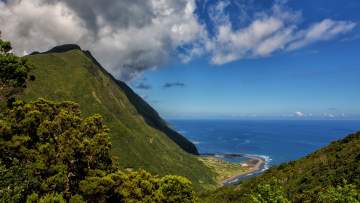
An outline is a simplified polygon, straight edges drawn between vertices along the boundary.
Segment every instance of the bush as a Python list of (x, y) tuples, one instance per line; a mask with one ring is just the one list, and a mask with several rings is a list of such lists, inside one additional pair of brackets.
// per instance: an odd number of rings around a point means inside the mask
[[(30, 67), (25, 59), (18, 57), (11, 53), (12, 48), (10, 42), (4, 41), (0, 39), (0, 101), (2, 105), (14, 94), (26, 87), (26, 80), (33, 80), (36, 78), (33, 76), (29, 76)], [(1, 31), (0, 34), (1, 37)]]
[(71, 102), (54, 102), (43, 99), (39, 99), (30, 103), (26, 103), (22, 101), (16, 101), (3, 115), (0, 119), (0, 148), (2, 152), (0, 159), (0, 173), (1, 177), (0, 200), (7, 202), (53, 202), (169, 202), (196, 202), (197, 200), (190, 181), (186, 178), (175, 176), (166, 176), (161, 178), (150, 174), (145, 171), (125, 172), (113, 167), (110, 153), (111, 145), (108, 135), (108, 130), (99, 114), (82, 119), (78, 104)]
[(290, 202), (286, 197), (284, 193), (284, 191), (282, 187), (276, 184), (265, 184), (261, 185), (258, 185), (254, 193), (252, 194), (251, 195), (250, 202), (257, 203), (290, 203)]
[(318, 202), (321, 203), (331, 203), (360, 203), (360, 193), (357, 189), (356, 186), (349, 184), (345, 184), (344, 186), (330, 187), (325, 190), (325, 191), (320, 193)]
[(38, 99), (29, 103), (18, 101), (10, 97), (26, 86), (26, 81), (36, 79), (28, 74), (30, 69), (25, 60), (11, 53), (11, 44), (0, 39), (0, 168), (0, 202), (23, 202), (58, 203), (69, 202), (73, 203), (92, 202), (195, 202), (196, 198), (190, 181), (184, 178), (175, 176), (168, 176), (161, 178), (152, 175), (144, 171), (132, 172), (122, 172), (112, 164), (111, 151), (111, 144), (108, 134), (109, 130), (104, 124), (102, 117), (98, 114), (82, 119), (79, 105), (73, 102), (55, 102), (43, 99)]

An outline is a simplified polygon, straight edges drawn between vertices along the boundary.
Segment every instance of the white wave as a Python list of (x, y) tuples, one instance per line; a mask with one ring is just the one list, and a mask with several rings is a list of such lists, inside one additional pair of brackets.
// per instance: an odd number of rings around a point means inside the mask
[(269, 156), (265, 155), (249, 154), (245, 154), (245, 156), (247, 156), (251, 158), (252, 157), (259, 157), (265, 160), (263, 161), (265, 162), (263, 168), (258, 172), (262, 172), (268, 170), (270, 167), (270, 163), (272, 160), (273, 159)]
[(259, 157), (263, 158), (265, 161), (263, 168), (260, 172), (262, 172), (268, 170), (270, 167), (270, 163), (272, 160), (270, 156), (263, 155), (259, 155)]
[(192, 143), (196, 145), (200, 144), (202, 142), (199, 141), (191, 140)]
[(182, 134), (186, 134), (188, 132), (184, 130), (178, 130), (178, 133)]
[(234, 179), (230, 181), (227, 182), (227, 184), (231, 184), (239, 182), (239, 178), (235, 178), (237, 179)]
[(223, 155), (217, 154), (213, 155), (217, 158), (225, 158), (225, 156)]
[[(266, 155), (250, 154), (244, 154), (242, 155), (249, 158), (253, 158), (256, 157), (260, 158), (264, 160), (264, 164), (262, 168), (258, 171), (257, 171), (250, 173), (246, 174), (242, 176), (229, 181), (225, 182), (226, 185), (230, 185), (236, 183), (238, 183), (241, 179), (245, 177), (249, 177), (255, 175), (257, 175), (269, 169), (270, 167), (270, 162), (272, 161), (271, 157)], [(217, 154), (216, 153), (215, 157), (223, 158), (225, 156)]]

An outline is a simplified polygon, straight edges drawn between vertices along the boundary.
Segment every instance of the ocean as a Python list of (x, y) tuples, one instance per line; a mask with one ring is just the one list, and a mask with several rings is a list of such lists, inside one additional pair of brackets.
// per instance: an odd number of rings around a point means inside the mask
[[(331, 142), (343, 138), (349, 134), (360, 130), (360, 121), (328, 120), (317, 121), (313, 120), (263, 120), (259, 121), (251, 120), (169, 120), (170, 125), (196, 145), (200, 153), (229, 154), (235, 153), (256, 155), (264, 157), (267, 161), (265, 168), (285, 162), (298, 159), (318, 149), (327, 145)], [(228, 161), (238, 162), (243, 161), (241, 158), (237, 159), (228, 159)]]

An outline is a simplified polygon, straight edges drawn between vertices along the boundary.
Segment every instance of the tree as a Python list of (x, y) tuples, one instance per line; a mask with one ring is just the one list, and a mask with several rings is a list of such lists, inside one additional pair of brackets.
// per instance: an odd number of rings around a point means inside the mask
[(80, 106), (75, 102), (56, 102), (43, 99), (38, 99), (28, 103), (22, 101), (9, 98), (25, 87), (28, 79), (32, 79), (28, 74), (30, 68), (25, 60), (16, 56), (11, 53), (11, 43), (0, 40), (0, 103), (6, 100), (11, 102), (0, 111), (0, 202), (28, 202), (59, 203), (68, 202), (72, 203), (89, 202), (178, 202), (196, 202), (197, 200), (190, 181), (183, 177), (171, 176), (160, 177), (152, 175), (144, 171), (122, 171), (117, 167), (113, 165), (111, 154), (111, 143), (108, 134), (109, 130), (105, 125), (100, 115), (95, 115), (85, 118), (81, 117)]
[(249, 202), (258, 203), (287, 203), (291, 202), (287, 199), (283, 189), (280, 184), (278, 180), (274, 178), (267, 184), (261, 184), (257, 186), (254, 192), (250, 195), (250, 199)]
[[(11, 52), (12, 48), (10, 42), (1, 40), (0, 37), (0, 102), (3, 104), (13, 95), (21, 90), (26, 87), (26, 80), (35, 80), (35, 76), (29, 76), (30, 66), (24, 58), (18, 57)], [(0, 36), (1, 38), (1, 31)]]
[(164, 177), (160, 179), (159, 190), (159, 194), (160, 192), (162, 199), (163, 197), (162, 202), (166, 202), (173, 203), (181, 202), (186, 203), (197, 202), (197, 199), (195, 194), (193, 190), (192, 189), (192, 183), (187, 179), (183, 177), (170, 175)]
[(360, 192), (358, 191), (356, 186), (351, 184), (346, 184), (343, 186), (337, 185), (339, 186), (335, 187), (332, 186), (328, 188), (323, 192), (320, 193), (318, 201), (320, 203), (360, 203)]
[[(69, 197), (77, 192), (78, 184), (87, 174), (91, 170), (97, 169), (106, 171), (110, 171), (112, 167), (112, 163), (110, 153), (111, 145), (108, 135), (108, 129), (103, 123), (101, 116), (95, 115), (84, 119), (80, 118), (80, 112), (79, 107), (76, 103), (70, 102), (63, 102), (59, 103), (48, 101), (41, 98), (30, 103), (26, 103), (21, 101), (16, 101), (0, 120), (0, 137), (1, 161), (7, 168), (12, 167), (19, 166), (23, 169), (28, 169), (23, 173), (27, 173), (27, 177), (36, 177), (36, 181), (32, 184), (33, 190), (41, 193), (39, 194), (56, 192), (63, 193), (65, 197)], [(23, 195), (27, 195), (30, 191), (30, 188), (24, 188)]]
[(50, 198), (56, 202), (70, 201), (75, 202), (83, 201), (94, 202), (196, 202), (197, 200), (190, 181), (182, 177), (174, 176), (156, 177), (144, 171), (126, 172), (113, 166), (110, 152), (111, 144), (108, 135), (109, 130), (104, 124), (101, 116), (95, 115), (82, 119), (78, 104), (71, 102), (54, 102), (43, 99), (39, 99), (29, 103), (17, 101), (8, 109), (0, 119), (0, 148), (2, 152), (0, 156), (0, 200), (4, 202), (21, 202), (28, 201), (51, 202)]

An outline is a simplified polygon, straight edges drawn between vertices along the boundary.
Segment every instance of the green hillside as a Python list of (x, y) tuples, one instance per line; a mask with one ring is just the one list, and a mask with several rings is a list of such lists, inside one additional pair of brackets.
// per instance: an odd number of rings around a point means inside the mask
[[(292, 161), (270, 169), (261, 176), (248, 180), (236, 186), (227, 187), (221, 188), (211, 193), (203, 195), (203, 202), (251, 202), (249, 196), (257, 193), (258, 191), (267, 187), (272, 191), (268, 195), (272, 193), (278, 197), (282, 194), (286, 198), (292, 202), (359, 202), (360, 200), (360, 192), (360, 132), (347, 136), (342, 140), (334, 142), (327, 146), (314, 152), (307, 156), (296, 161)], [(337, 197), (342, 192), (344, 197), (349, 198), (353, 195), (359, 199), (353, 201), (349, 199), (341, 200)], [(326, 193), (332, 200), (320, 200)]]
[(122, 168), (141, 168), (153, 173), (161, 175), (170, 174), (182, 175), (192, 180), (196, 188), (205, 187), (215, 184), (213, 179), (214, 175), (209, 169), (192, 154), (197, 154), (196, 147), (190, 142), (169, 127), (149, 105), (138, 96), (124, 83), (116, 80), (102, 68), (100, 64), (87, 52), (74, 45), (67, 45), (58, 47), (45, 53), (35, 53), (26, 57), (34, 68), (31, 74), (36, 75), (36, 80), (29, 83), (28, 87), (20, 97), (25, 100), (31, 100), (40, 97), (57, 101), (69, 100), (79, 103), (84, 117), (97, 113), (103, 116), (106, 124), (111, 130), (112, 153)]

